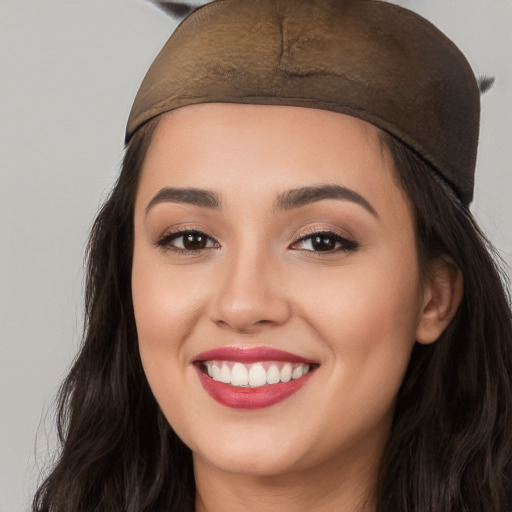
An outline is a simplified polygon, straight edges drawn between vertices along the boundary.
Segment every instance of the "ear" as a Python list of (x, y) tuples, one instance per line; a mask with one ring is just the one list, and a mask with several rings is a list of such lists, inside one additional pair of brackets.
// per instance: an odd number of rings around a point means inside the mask
[(429, 344), (435, 342), (446, 328), (455, 314), (460, 303), (463, 293), (463, 279), (460, 271), (453, 260), (447, 256), (441, 256), (433, 262), (425, 285), (423, 306), (420, 316), (416, 336), (416, 340), (422, 344)]

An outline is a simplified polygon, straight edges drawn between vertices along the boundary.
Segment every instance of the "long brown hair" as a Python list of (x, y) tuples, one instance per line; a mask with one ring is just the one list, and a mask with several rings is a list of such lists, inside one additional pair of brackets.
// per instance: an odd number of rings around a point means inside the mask
[(425, 161), (390, 135), (384, 133), (383, 140), (395, 164), (400, 184), (407, 193), (415, 216), (418, 253), (424, 269), (436, 256), (449, 255), (461, 271), (464, 282), (464, 294), (454, 319), (436, 342), (429, 346), (416, 344), (397, 401), (392, 434), (381, 467), (379, 512), (389, 511), (418, 512), (509, 511), (512, 471), (512, 320), (506, 277), (499, 256), (479, 228), (468, 209), (459, 202), (450, 188)]
[(159, 410), (145, 377), (139, 355), (130, 287), (133, 243), (133, 211), (139, 173), (156, 124), (153, 122), (142, 128), (126, 150), (122, 170), (109, 198), (100, 211), (92, 227), (87, 252), (87, 271), (85, 304), (86, 314), (83, 344), (70, 372), (59, 390), (57, 425), (62, 450), (57, 465), (36, 493), (32, 510), (40, 512), (100, 512), (184, 511), (193, 510), (194, 484), (190, 452), (176, 436)]
[[(416, 223), (418, 254), (424, 265), (442, 253), (452, 257), (464, 277), (464, 295), (456, 316), (441, 337), (433, 345), (414, 347), (409, 367), (398, 396), (392, 433), (382, 462), (378, 492), (378, 512), (455, 512), (508, 511), (505, 499), (510, 488), (512, 448), (512, 325), (510, 305), (492, 249), (468, 212), (423, 160), (390, 136), (383, 134), (383, 141), (396, 166), (398, 180), (412, 202)], [(139, 356), (130, 287), (133, 244), (133, 210), (138, 178), (157, 120), (141, 128), (128, 145), (120, 177), (92, 227), (88, 249), (86, 296), (86, 322), (82, 348), (59, 393), (57, 425), (61, 446), (60, 458), (33, 498), (33, 512), (126, 512), (193, 511), (195, 490), (191, 453), (172, 430), (159, 409), (146, 380)]]

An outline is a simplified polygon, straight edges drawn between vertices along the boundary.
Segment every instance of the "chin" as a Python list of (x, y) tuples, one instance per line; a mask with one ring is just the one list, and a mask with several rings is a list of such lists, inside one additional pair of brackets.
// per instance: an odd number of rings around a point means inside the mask
[(213, 450), (207, 449), (200, 453), (193, 453), (194, 465), (203, 462), (224, 472), (247, 476), (260, 477), (268, 477), (286, 474), (295, 470), (300, 469), (301, 465), (296, 453), (281, 450), (275, 446), (273, 449), (263, 449), (255, 444), (248, 445), (242, 446), (231, 446)]
[(209, 435), (205, 433), (201, 436), (194, 436), (199, 442), (187, 443), (187, 439), (183, 439), (192, 450), (195, 464), (207, 464), (225, 472), (251, 476), (274, 476), (296, 470), (304, 466), (305, 459), (304, 433), (296, 430), (290, 438), (290, 432), (279, 426), (270, 429), (245, 425), (232, 425), (232, 428), (226, 428), (220, 433), (212, 428)]

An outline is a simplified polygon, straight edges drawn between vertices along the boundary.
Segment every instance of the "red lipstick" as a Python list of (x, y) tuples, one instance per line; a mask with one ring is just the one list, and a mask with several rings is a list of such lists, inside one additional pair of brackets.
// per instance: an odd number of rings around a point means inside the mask
[[(266, 347), (257, 347), (248, 349), (237, 347), (223, 347), (204, 352), (196, 356), (193, 361), (200, 381), (206, 392), (216, 401), (227, 407), (245, 409), (254, 409), (268, 407), (278, 403), (300, 390), (310, 379), (318, 365), (316, 361), (304, 358), (291, 353)], [(280, 366), (287, 365), (291, 372), (291, 365), (299, 372), (299, 376), (289, 377), (283, 381), (275, 383), (252, 386), (234, 385), (220, 381), (207, 374), (206, 369), (207, 364), (211, 366), (213, 361), (217, 364), (223, 364), (225, 370), (232, 367), (234, 363), (240, 363), (247, 368), (251, 368), (251, 364), (255, 364), (259, 369), (263, 367), (268, 370), (269, 365)], [(301, 376), (300, 371), (302, 367), (306, 373)]]
[(214, 360), (237, 361), (245, 363), (252, 363), (264, 361), (279, 361), (292, 362), (315, 365), (317, 362), (312, 360), (303, 358), (294, 354), (288, 352), (267, 347), (242, 348), (238, 347), (221, 347), (223, 348), (214, 349), (201, 353), (194, 358), (194, 362), (199, 362), (209, 360)]

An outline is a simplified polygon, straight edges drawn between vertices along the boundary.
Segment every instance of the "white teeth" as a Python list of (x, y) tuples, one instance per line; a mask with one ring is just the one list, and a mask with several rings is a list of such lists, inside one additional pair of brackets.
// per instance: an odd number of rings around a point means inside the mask
[(271, 365), (267, 371), (266, 380), (268, 384), (276, 384), (280, 382), (280, 372), (277, 366), (275, 365)]
[(283, 367), (280, 372), (280, 378), (281, 382), (288, 382), (291, 380), (292, 374), (292, 369), (291, 364), (287, 363), (283, 366)]
[(234, 386), (241, 387), (258, 387), (269, 385), (277, 384), (281, 382), (285, 383), (300, 378), (305, 375), (312, 369), (310, 365), (304, 364), (278, 362), (272, 363), (266, 362), (262, 362), (250, 364), (245, 364), (238, 362), (233, 363), (228, 361), (209, 361), (204, 363), (205, 371), (213, 380)]
[(225, 364), (223, 364), (221, 368), (220, 375), (220, 381), (227, 384), (231, 383), (231, 371), (229, 367)]
[(231, 373), (231, 384), (234, 386), (247, 386), (249, 382), (249, 374), (246, 368), (243, 364), (239, 363), (234, 363)]
[(294, 369), (292, 372), (292, 379), (296, 380), (297, 379), (302, 377), (303, 375), (303, 368), (300, 366), (295, 368)]
[(258, 363), (251, 366), (249, 373), (249, 382), (248, 382), (251, 387), (259, 387), (265, 385), (267, 382), (267, 374), (265, 370), (261, 364)]

